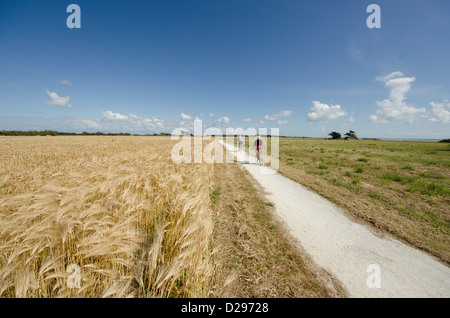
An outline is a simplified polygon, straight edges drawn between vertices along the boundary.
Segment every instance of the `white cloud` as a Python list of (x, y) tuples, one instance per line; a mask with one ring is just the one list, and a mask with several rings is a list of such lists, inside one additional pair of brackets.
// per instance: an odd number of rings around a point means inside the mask
[(73, 84), (68, 80), (62, 80), (60, 83), (64, 85), (69, 85), (69, 86)]
[(370, 115), (369, 117), (369, 121), (375, 123), (388, 123), (388, 121), (386, 119), (378, 117), (377, 115)]
[(180, 116), (181, 119), (184, 120), (191, 120), (192, 118), (191, 116), (183, 113), (181, 113)]
[(89, 128), (96, 129), (100, 131), (111, 132), (149, 133), (165, 131), (169, 133), (179, 126), (185, 127), (193, 125), (182, 121), (169, 121), (154, 116), (151, 118), (146, 118), (133, 114), (123, 115), (125, 114), (116, 113), (109, 111), (102, 112), (100, 118), (92, 118), (84, 119), (84, 123), (90, 123)]
[(212, 117), (210, 118), (214, 117), (214, 114), (213, 113), (209, 113), (209, 117)]
[(7, 83), (5, 84), (6, 86), (7, 87), (11, 88), (14, 87), (14, 84), (10, 83)]
[[(138, 116), (134, 114), (124, 115), (119, 113), (115, 113), (109, 110), (101, 113), (101, 117), (97, 122), (99, 127), (106, 130), (123, 131), (142, 131), (149, 130), (155, 128), (155, 125), (160, 126), (158, 123), (163, 122), (162, 120), (160, 121), (155, 120), (156, 118), (151, 119)], [(95, 122), (95, 119), (92, 120)]]
[(293, 111), (288, 110), (285, 110), (281, 111), (277, 114), (270, 115), (266, 115), (264, 116), (264, 120), (269, 121), (275, 121), (279, 119), (281, 117), (287, 117), (291, 116), (292, 112)]
[[(403, 77), (404, 75), (403, 73), (398, 71), (394, 71), (387, 75), (383, 77), (384, 76), (380, 76), (376, 78), (376, 80), (382, 82), (386, 82), (396, 77)], [(415, 79), (416, 78), (413, 78), (413, 82)]]
[(329, 105), (322, 103), (318, 101), (313, 101), (313, 107), (311, 108), (312, 112), (308, 113), (307, 116), (309, 121), (320, 122), (328, 122), (330, 121), (346, 115), (348, 113), (342, 109), (340, 105)]
[(128, 119), (128, 116), (122, 115), (121, 114), (112, 112), (108, 110), (109, 111), (102, 112), (102, 118), (110, 120), (124, 120)]
[(274, 121), (278, 118), (277, 117), (276, 115), (265, 115), (264, 118), (265, 120), (270, 121)]
[(227, 125), (229, 123), (230, 119), (228, 117), (224, 116), (218, 119), (217, 120), (218, 123)]
[(447, 100), (445, 100), (441, 103), (429, 102), (432, 107), (432, 113), (435, 117), (430, 118), (428, 119), (432, 122), (441, 123), (450, 123), (450, 102)]
[(50, 98), (50, 100), (44, 103), (48, 104), (46, 105), (56, 106), (60, 106), (70, 108), (73, 106), (68, 102), (70, 102), (70, 98), (69, 96), (63, 97), (58, 96), (57, 93), (46, 90), (48, 95)]
[(411, 83), (415, 81), (415, 77), (406, 77), (400, 72), (396, 71), (391, 73), (386, 76), (376, 78), (377, 81), (384, 82), (384, 86), (389, 89), (389, 98), (382, 101), (377, 101), (377, 106), (382, 108), (368, 118), (373, 122), (385, 123), (391, 120), (402, 120), (411, 123), (415, 120), (418, 115), (426, 112), (425, 108), (416, 108), (410, 105), (406, 104), (406, 94), (409, 90), (411, 86)]
[(279, 125), (284, 125), (290, 123), (286, 120), (280, 120), (276, 123)]
[(241, 122), (246, 123), (250, 123), (252, 119), (250, 118), (244, 118), (246, 119), (242, 119)]
[(292, 112), (293, 111), (287, 110), (283, 110), (285, 111), (281, 111), (278, 115), (280, 117), (287, 117), (291, 116)]

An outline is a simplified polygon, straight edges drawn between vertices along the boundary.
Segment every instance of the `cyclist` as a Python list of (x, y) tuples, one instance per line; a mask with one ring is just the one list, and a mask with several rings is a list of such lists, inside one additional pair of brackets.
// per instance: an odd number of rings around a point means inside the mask
[(262, 147), (263, 141), (261, 140), (259, 135), (257, 135), (257, 139), (256, 139), (254, 144), (256, 148), (256, 155), (257, 159), (260, 163), (261, 165), (262, 157)]
[(243, 139), (241, 135), (239, 135), (237, 139), (238, 143), (238, 150), (241, 151), (242, 151)]

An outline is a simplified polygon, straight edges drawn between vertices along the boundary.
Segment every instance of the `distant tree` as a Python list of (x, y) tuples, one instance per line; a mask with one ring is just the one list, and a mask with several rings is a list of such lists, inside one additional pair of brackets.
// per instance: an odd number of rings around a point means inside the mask
[(439, 142), (444, 143), (450, 143), (450, 138), (448, 139), (444, 139), (439, 141)]
[(355, 132), (351, 130), (343, 135), (347, 136), (345, 137), (346, 141), (348, 139), (358, 139), (358, 138)]
[(334, 132), (329, 133), (328, 135), (332, 136), (331, 137), (331, 139), (339, 139), (341, 138), (341, 134), (338, 132), (332, 131)]

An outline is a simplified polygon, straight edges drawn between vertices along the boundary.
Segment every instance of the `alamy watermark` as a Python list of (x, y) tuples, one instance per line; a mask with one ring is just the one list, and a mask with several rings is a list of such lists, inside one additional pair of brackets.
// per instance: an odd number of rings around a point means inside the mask
[[(381, 7), (377, 4), (371, 4), (366, 7), (366, 12), (371, 14), (367, 17), (366, 22), (367, 27), (371, 29), (376, 28), (381, 28)], [(66, 23), (67, 27), (71, 29), (81, 29), (81, 9), (79, 5), (75, 4), (70, 4), (66, 10), (67, 13), (71, 13), (67, 18)]]
[(72, 274), (68, 276), (66, 283), (67, 287), (72, 289), (73, 288), (77, 288), (77, 289), (81, 288), (81, 271), (80, 266), (79, 266), (75, 264), (72, 264), (67, 267), (66, 272), (71, 273), (73, 273)]
[(367, 273), (371, 273), (370, 274), (367, 279), (366, 282), (367, 287), (373, 289), (373, 288), (377, 288), (377, 289), (381, 288), (381, 273), (380, 266), (377, 264), (370, 264), (367, 268)]
[(79, 5), (75, 4), (71, 4), (67, 7), (66, 11), (67, 13), (71, 13), (67, 18), (66, 23), (67, 27), (71, 29), (76, 28), (78, 29), (81, 28), (81, 9)]
[[(234, 163), (234, 157), (226, 155), (224, 147), (234, 145), (235, 137), (240, 136), (249, 140), (248, 147), (244, 147), (243, 151), (237, 153), (237, 156), (247, 163), (251, 163), (255, 156), (256, 149), (254, 143), (258, 135), (262, 141), (262, 150), (265, 165), (272, 169), (261, 169), (261, 173), (266, 174), (276, 173), (279, 167), (279, 128), (271, 128), (270, 130), (266, 128), (249, 128), (248, 129), (227, 127), (224, 131), (216, 127), (211, 127), (203, 130), (202, 120), (194, 120), (194, 128), (192, 132), (184, 128), (178, 128), (172, 131), (171, 140), (180, 140), (172, 149), (171, 154), (171, 158), (174, 163)], [(204, 145), (205, 140), (209, 143)], [(270, 155), (267, 154), (270, 148)]]
[(367, 27), (371, 29), (376, 28), (381, 28), (381, 9), (379, 5), (375, 4), (371, 4), (367, 7), (366, 11), (367, 13), (371, 13), (368, 17), (366, 21), (366, 23)]

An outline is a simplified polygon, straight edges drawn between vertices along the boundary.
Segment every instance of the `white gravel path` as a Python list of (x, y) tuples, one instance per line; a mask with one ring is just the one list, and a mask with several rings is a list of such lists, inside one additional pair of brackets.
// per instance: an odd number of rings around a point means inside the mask
[(317, 264), (331, 273), (345, 286), (349, 293), (350, 297), (421, 297), (450, 297), (450, 268), (423, 252), (408, 246), (396, 240), (378, 237), (366, 227), (351, 221), (342, 210), (325, 199), (293, 181), (268, 168), (257, 165), (255, 158), (239, 151), (232, 145), (221, 142), (231, 154), (235, 156), (268, 193), (267, 199), (274, 203), (276, 211), (279, 217), (287, 226), (292, 235), (300, 242), (303, 248)]

